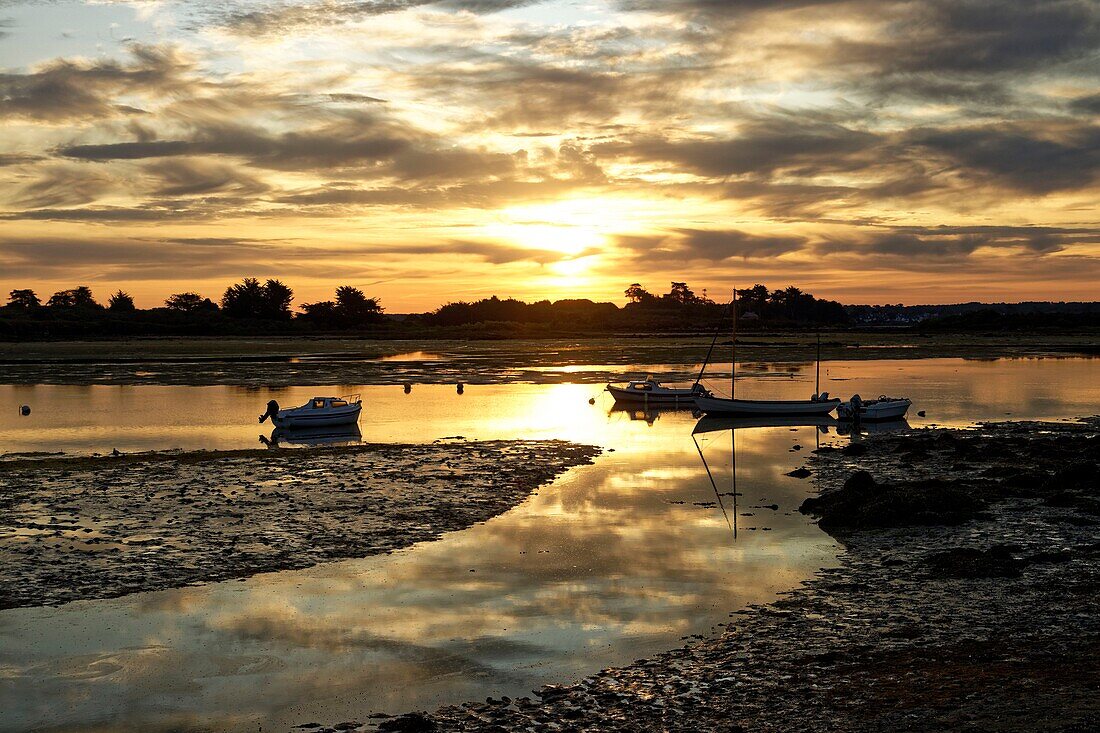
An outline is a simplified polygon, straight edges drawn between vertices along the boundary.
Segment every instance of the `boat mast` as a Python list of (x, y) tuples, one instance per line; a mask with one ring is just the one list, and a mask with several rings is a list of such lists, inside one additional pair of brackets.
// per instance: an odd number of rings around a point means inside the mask
[(731, 305), (732, 315), (732, 344), (731, 367), (731, 399), (736, 399), (736, 336), (737, 314), (737, 304), (736, 302), (737, 292), (735, 287), (733, 290)]
[(815, 389), (815, 394), (820, 395), (820, 360), (821, 348), (820, 331), (818, 328), (817, 335), (816, 364)]
[(722, 315), (720, 315), (716, 329), (707, 353), (693, 386), (697, 386), (700, 384), (706, 368), (713, 353), (716, 343), (721, 331), (721, 317), (724, 316), (724, 309)]

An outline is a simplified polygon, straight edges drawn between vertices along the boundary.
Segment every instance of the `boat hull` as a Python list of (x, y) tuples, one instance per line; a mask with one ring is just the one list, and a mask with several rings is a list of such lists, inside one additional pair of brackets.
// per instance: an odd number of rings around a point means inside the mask
[(692, 405), (700, 393), (689, 389), (677, 390), (650, 391), (634, 390), (613, 385), (608, 385), (606, 389), (618, 403), (658, 405)]
[(827, 415), (841, 403), (839, 398), (822, 401), (798, 400), (748, 400), (711, 397), (699, 397), (695, 401), (697, 407), (707, 415), (717, 415), (751, 417), (756, 416), (796, 416)]
[(343, 409), (334, 410), (316, 411), (321, 414), (310, 414), (313, 410), (293, 410), (281, 411), (272, 419), (276, 427), (301, 429), (328, 427), (354, 424), (358, 422), (361, 411), (361, 405), (356, 404)]
[[(870, 404), (860, 411), (859, 417), (861, 421), (878, 422), (903, 419), (912, 403), (909, 399), (904, 400), (897, 400), (882, 404)], [(838, 410), (838, 414), (841, 420), (850, 421), (854, 418), (849, 407), (848, 409)]]

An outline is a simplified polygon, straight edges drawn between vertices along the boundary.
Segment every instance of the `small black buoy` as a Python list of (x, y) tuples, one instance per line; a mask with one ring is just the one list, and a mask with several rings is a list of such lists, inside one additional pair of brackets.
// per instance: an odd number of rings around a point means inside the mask
[(464, 384), (460, 382), (456, 384), (456, 390), (457, 394), (461, 394), (460, 395), (464, 393)]
[(31, 409), (29, 405), (22, 405), (19, 411), (22, 416), (29, 416), (31, 412)]
[(588, 404), (593, 405), (594, 405), (596, 401), (594, 397), (593, 397), (588, 400)]
[(404, 393), (407, 394), (411, 393), (412, 387), (413, 386), (409, 383), (405, 383), (404, 386)]
[(923, 410), (919, 410), (917, 414), (919, 417), (924, 417), (926, 416), (926, 412)]

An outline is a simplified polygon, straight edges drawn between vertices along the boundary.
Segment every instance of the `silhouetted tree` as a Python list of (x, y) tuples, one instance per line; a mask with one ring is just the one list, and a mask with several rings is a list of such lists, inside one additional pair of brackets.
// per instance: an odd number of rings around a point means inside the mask
[(338, 312), (336, 303), (330, 300), (313, 303), (304, 303), (300, 306), (303, 312), (303, 317), (308, 319), (318, 325), (324, 327), (329, 327), (337, 324), (338, 318)]
[(114, 312), (132, 312), (136, 310), (135, 304), (131, 295), (123, 291), (119, 290), (109, 298), (108, 309)]
[(672, 282), (670, 292), (664, 297), (671, 301), (682, 304), (692, 304), (698, 302), (699, 300), (688, 286), (686, 282)]
[(239, 318), (250, 318), (280, 320), (286, 320), (291, 317), (290, 306), (293, 299), (293, 291), (278, 279), (269, 279), (262, 286), (256, 278), (245, 278), (242, 282), (228, 287), (222, 298), (221, 306), (227, 315)]
[(381, 316), (383, 309), (378, 298), (367, 298), (362, 290), (351, 286), (339, 286), (335, 292), (336, 307), (339, 315), (350, 324), (366, 321), (376, 320)]
[(264, 308), (262, 317), (271, 319), (286, 320), (291, 319), (291, 304), (293, 300), (293, 290), (277, 279), (268, 279), (263, 286), (263, 298)]
[(657, 299), (639, 283), (633, 283), (624, 291), (624, 295), (633, 303), (643, 303), (655, 301)]
[(86, 286), (79, 286), (76, 288), (57, 292), (51, 296), (47, 302), (47, 306), (52, 307), (70, 308), (74, 307), (93, 308), (100, 308), (101, 306), (95, 301), (91, 290)]
[(41, 305), (41, 301), (34, 291), (30, 289), (16, 289), (9, 292), (9, 307), (27, 309), (39, 307)]
[(211, 300), (193, 292), (186, 292), (174, 294), (164, 301), (165, 305), (168, 309), (185, 313), (208, 312), (213, 312), (218, 310), (218, 306)]

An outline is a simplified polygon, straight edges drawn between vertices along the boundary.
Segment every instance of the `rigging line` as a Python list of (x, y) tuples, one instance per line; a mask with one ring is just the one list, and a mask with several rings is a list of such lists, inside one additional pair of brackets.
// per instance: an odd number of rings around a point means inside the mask
[(699, 373), (695, 381), (694, 385), (698, 385), (702, 379), (705, 370), (709, 362), (718, 338), (721, 332), (722, 324), (723, 319), (730, 306), (728, 305), (723, 310), (719, 317), (719, 323), (715, 330), (715, 333)]
[(698, 441), (693, 434), (692, 439), (695, 444), (711, 484), (722, 513), (735, 539), (737, 538), (736, 529), (731, 522), (714, 479)]

